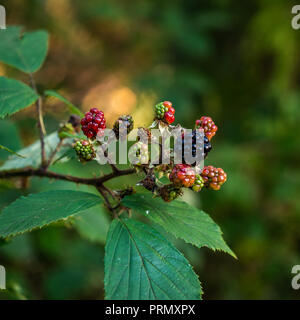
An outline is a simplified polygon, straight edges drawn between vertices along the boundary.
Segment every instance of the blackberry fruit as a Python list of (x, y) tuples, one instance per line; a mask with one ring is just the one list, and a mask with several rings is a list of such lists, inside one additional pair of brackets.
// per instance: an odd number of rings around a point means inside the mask
[[(114, 122), (113, 130), (115, 134), (117, 139), (122, 138), (120, 139), (125, 139), (128, 134), (132, 131), (134, 123), (132, 116), (128, 115), (121, 115), (115, 123)], [(122, 132), (122, 128), (126, 128), (126, 132)]]
[(169, 124), (173, 123), (175, 119), (174, 113), (175, 115), (175, 110), (172, 106), (172, 103), (168, 101), (158, 103), (155, 107), (155, 118), (159, 120), (161, 120)]
[(165, 122), (169, 123), (167, 124), (172, 124), (174, 122), (175, 118), (174, 114), (171, 113), (171, 111), (169, 111), (164, 114), (164, 118)]
[(216, 168), (212, 166), (205, 166), (202, 171), (201, 175), (204, 181), (204, 186), (211, 189), (215, 190), (219, 190), (221, 186), (225, 183), (227, 179), (227, 175), (222, 168)]
[(210, 117), (204, 116), (203, 116), (199, 119), (201, 120), (196, 120), (195, 126), (197, 130), (198, 129), (202, 128), (203, 129), (205, 134), (209, 140), (215, 135), (218, 128)]
[(75, 143), (74, 148), (81, 162), (83, 162), (90, 161), (96, 157), (95, 151), (92, 144), (89, 141), (85, 140), (80, 140)]
[[(200, 134), (198, 130), (192, 130), (192, 132), (186, 133), (182, 133), (182, 137), (177, 138), (175, 145), (175, 152), (179, 152), (179, 146), (181, 142), (182, 144), (182, 163), (185, 164), (185, 160), (191, 153), (194, 158), (196, 155), (196, 150), (197, 146), (196, 142), (197, 136), (198, 134), (198, 139), (200, 138), (199, 134)], [(212, 150), (212, 146), (208, 138), (204, 134), (203, 143), (203, 153), (202, 155), (204, 159), (207, 157), (208, 153)], [(186, 137), (186, 141), (190, 142), (191, 141), (192, 141), (192, 145), (186, 144), (186, 147), (184, 141), (185, 141), (184, 137)], [(194, 166), (196, 164), (194, 163), (190, 165)]]
[(185, 164), (177, 164), (179, 165), (175, 165), (169, 177), (170, 181), (174, 183), (174, 185), (179, 186), (188, 187), (186, 188), (192, 187), (195, 182), (195, 178), (196, 178), (194, 169), (189, 165)]
[(207, 136), (205, 134), (204, 136), (204, 160), (207, 157), (208, 153), (212, 150), (212, 146)]
[(181, 188), (176, 186), (172, 184), (168, 184), (170, 185), (166, 185), (160, 188), (159, 193), (159, 194), (164, 201), (169, 202), (173, 201), (174, 200), (178, 197), (182, 195), (183, 193)]
[(84, 118), (81, 119), (81, 127), (84, 134), (90, 139), (95, 139), (97, 135), (97, 134), (102, 135), (103, 135), (103, 131), (106, 127), (106, 121), (104, 117), (104, 113), (96, 108), (91, 108), (90, 111), (86, 113)]

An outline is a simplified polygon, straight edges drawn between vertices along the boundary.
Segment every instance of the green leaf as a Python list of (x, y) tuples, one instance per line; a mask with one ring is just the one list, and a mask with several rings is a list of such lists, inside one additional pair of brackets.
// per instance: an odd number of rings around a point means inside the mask
[[(1, 144), (12, 150), (18, 150), (20, 149), (22, 145), (20, 136), (18, 130), (17, 126), (14, 123), (7, 119), (3, 120), (0, 120), (0, 140)], [(1, 151), (0, 149), (0, 159), (3, 160), (8, 159), (6, 158), (10, 155), (5, 151)]]
[[(29, 146), (16, 152), (27, 159), (21, 159), (15, 156), (13, 156), (6, 161), (0, 168), (0, 171), (5, 171), (15, 169), (20, 169), (28, 167), (36, 168), (40, 166), (41, 162), (40, 142), (38, 139), (36, 142)], [(47, 157), (48, 157), (56, 147), (59, 142), (59, 138), (57, 132), (55, 132), (45, 137), (45, 149)], [(66, 152), (69, 147), (64, 145), (60, 150), (55, 156), (54, 161), (62, 157)], [(69, 142), (66, 139), (65, 143)]]
[(126, 197), (123, 201), (124, 205), (145, 216), (155, 223), (159, 224), (161, 226), (176, 237), (180, 238), (198, 247), (205, 246), (213, 250), (221, 250), (231, 255), (236, 258), (236, 256), (232, 250), (226, 244), (222, 236), (222, 232), (218, 225), (204, 212), (193, 207), (182, 201), (175, 200), (170, 203), (165, 202), (159, 198), (154, 198), (148, 194), (136, 194)]
[(115, 219), (112, 223), (108, 233), (107, 242), (105, 250), (105, 284), (106, 298), (116, 300), (178, 300), (182, 299), (195, 300), (200, 298), (202, 292), (200, 283), (197, 276), (188, 262), (180, 252), (160, 234), (151, 227), (131, 219), (117, 220)]
[(0, 215), (0, 237), (14, 236), (31, 230), (45, 226), (63, 219), (66, 219), (75, 214), (101, 203), (102, 202), (101, 198), (93, 194), (84, 192), (68, 190), (56, 190), (54, 191), (49, 191), (37, 194), (33, 194), (26, 197), (21, 197), (4, 209)]
[(47, 90), (44, 92), (46, 96), (49, 96), (54, 97), (63, 102), (68, 106), (69, 110), (72, 114), (75, 114), (81, 117), (85, 116), (84, 115), (79, 109), (78, 107), (77, 107), (61, 95), (55, 91), (51, 90)]
[(75, 216), (73, 223), (75, 227), (78, 231), (81, 236), (93, 242), (98, 242), (102, 244), (105, 244), (107, 233), (109, 228), (110, 222), (102, 205), (98, 205), (83, 212)]
[(38, 99), (38, 95), (28, 86), (21, 82), (13, 79), (9, 79), (4, 77), (0, 77), (0, 118), (4, 118), (5, 116), (14, 114), (14, 113), (31, 105)]
[(48, 49), (48, 34), (44, 31), (26, 32), (22, 34), (22, 27), (18, 26), (11, 26), (4, 30), (1, 30), (0, 37), (0, 61), (12, 66), (26, 73), (31, 73), (35, 72), (40, 68), (44, 61), (46, 57)]
[(26, 158), (24, 156), (20, 155), (17, 153), (8, 148), (1, 145), (0, 144), (0, 149), (4, 150), (17, 156), (17, 157), (24, 158)]

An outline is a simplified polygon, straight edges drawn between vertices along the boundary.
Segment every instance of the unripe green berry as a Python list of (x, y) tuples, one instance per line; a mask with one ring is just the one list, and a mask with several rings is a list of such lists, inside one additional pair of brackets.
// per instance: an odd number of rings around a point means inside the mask
[(74, 150), (75, 150), (81, 162), (89, 161), (95, 158), (96, 156), (93, 146), (89, 141), (85, 140), (80, 140), (82, 141), (77, 141), (74, 146)]

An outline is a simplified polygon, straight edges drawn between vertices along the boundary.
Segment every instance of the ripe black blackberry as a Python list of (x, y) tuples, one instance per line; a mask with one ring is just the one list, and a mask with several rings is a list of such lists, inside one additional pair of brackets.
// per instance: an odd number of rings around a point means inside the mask
[[(201, 134), (199, 130), (192, 130), (192, 132), (183, 133), (182, 135), (183, 136), (178, 138), (175, 144), (175, 152), (179, 152), (178, 144), (179, 146), (180, 142), (181, 139), (182, 143), (182, 163), (184, 164), (186, 163), (185, 158), (186, 160), (191, 153), (194, 158), (196, 155), (196, 151), (197, 146), (196, 141), (197, 137), (200, 138), (200, 134)], [(206, 135), (204, 135), (203, 142), (203, 153), (202, 155), (204, 159), (205, 159), (212, 148), (212, 146), (209, 140)], [(190, 141), (192, 141), (192, 144), (190, 144)], [(195, 166), (195, 163), (191, 164)], [(187, 142), (185, 145), (185, 141)]]
[(206, 158), (208, 154), (212, 149), (212, 146), (207, 136), (205, 134), (204, 136), (204, 158)]

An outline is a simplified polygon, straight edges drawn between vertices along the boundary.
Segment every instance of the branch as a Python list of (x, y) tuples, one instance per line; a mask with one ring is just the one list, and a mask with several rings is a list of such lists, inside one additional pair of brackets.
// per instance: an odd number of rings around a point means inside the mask
[(51, 178), (54, 179), (67, 181), (76, 183), (81, 184), (89, 185), (97, 187), (101, 186), (103, 183), (120, 176), (129, 175), (134, 173), (137, 171), (134, 169), (118, 170), (118, 172), (113, 172), (104, 176), (95, 178), (83, 178), (67, 175), (57, 173), (50, 171), (46, 171), (42, 168), (38, 169), (27, 168), (25, 169), (16, 170), (0, 172), (0, 179), (12, 178), (17, 177), (30, 177), (34, 176)]
[(112, 168), (113, 172), (118, 172), (119, 171), (118, 167), (114, 164), (110, 164), (111, 168)]
[(33, 168), (27, 168), (25, 169), (0, 172), (0, 179), (19, 177), (23, 178), (36, 176), (39, 177), (43, 177), (72, 182), (79, 184), (95, 186), (104, 199), (107, 209), (112, 213), (115, 218), (117, 217), (116, 209), (119, 208), (121, 198), (118, 198), (119, 202), (114, 208), (108, 198), (106, 193), (110, 194), (116, 200), (116, 196), (113, 191), (106, 187), (103, 183), (112, 179), (122, 176), (131, 174), (136, 173), (135, 169), (118, 170), (104, 176), (95, 178), (83, 178), (67, 175), (57, 173), (47, 170), (47, 168), (31, 169)]
[[(46, 156), (44, 140), (44, 136), (46, 133), (43, 117), (42, 108), (42, 100), (40, 96), (36, 102), (36, 107), (38, 118), (38, 125), (40, 138), (41, 146), (41, 160), (42, 166), (43, 168), (46, 164)], [(35, 81), (32, 73), (29, 74), (31, 86), (37, 94), (39, 94), (38, 93)]]

